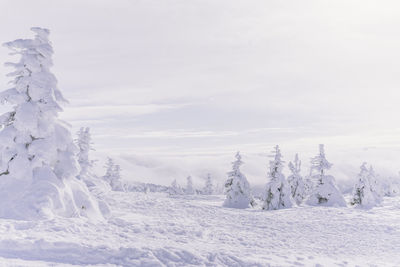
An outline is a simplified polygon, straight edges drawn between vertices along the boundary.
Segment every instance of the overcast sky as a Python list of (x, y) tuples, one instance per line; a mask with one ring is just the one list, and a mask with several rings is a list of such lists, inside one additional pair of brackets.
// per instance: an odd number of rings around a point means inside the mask
[[(54, 1), (35, 1), (1, 0), (0, 5), (0, 42), (32, 37), (29, 27), (36, 26), (49, 28), (55, 51), (53, 69), (59, 81), (59, 87), (70, 102), (61, 118), (71, 123), (75, 130), (81, 126), (91, 126), (97, 150), (128, 154), (173, 154), (178, 155), (232, 153), (237, 150), (252, 153), (267, 153), (273, 144), (279, 144), (288, 151), (303, 150), (315, 152), (319, 143), (326, 143), (332, 151), (343, 149), (359, 149), (388, 147), (399, 148), (400, 124), (400, 21), (398, 1), (288, 1), (174, 0)], [(0, 86), (7, 89), (6, 67), (0, 66)], [(10, 60), (4, 47), (0, 51), (0, 61)]]

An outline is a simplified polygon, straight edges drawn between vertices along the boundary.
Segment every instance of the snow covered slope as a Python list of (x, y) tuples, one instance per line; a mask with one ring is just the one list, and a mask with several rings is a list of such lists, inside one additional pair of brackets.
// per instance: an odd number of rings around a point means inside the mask
[(45, 221), (33, 221), (0, 220), (0, 266), (68, 266), (72, 265), (117, 266), (300, 266), (353, 266), (357, 265), (400, 266), (400, 198), (386, 198), (382, 207), (366, 210), (350, 208), (302, 207), (273, 211), (261, 211), (260, 207), (252, 209), (239, 210), (222, 207), (224, 196), (188, 196), (170, 197), (164, 193), (112, 192), (106, 196), (113, 213), (108, 222), (91, 223), (83, 218), (57, 218)]

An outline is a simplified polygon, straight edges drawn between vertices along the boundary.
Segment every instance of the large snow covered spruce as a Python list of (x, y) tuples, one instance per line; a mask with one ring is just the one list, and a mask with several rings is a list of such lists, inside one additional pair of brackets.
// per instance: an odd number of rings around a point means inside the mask
[(18, 63), (5, 63), (15, 69), (9, 76), (12, 80), (13, 88), (3, 91), (0, 96), (1, 102), (13, 105), (13, 110), (2, 115), (0, 121), (3, 127), (0, 133), (0, 217), (19, 219), (40, 219), (51, 218), (55, 215), (70, 217), (84, 216), (97, 220), (103, 219), (96, 200), (92, 197), (84, 183), (76, 178), (78, 167), (75, 158), (76, 149), (70, 132), (57, 117), (62, 110), (58, 102), (66, 101), (57, 87), (57, 80), (49, 69), (52, 65), (52, 58), (53, 50), (48, 38), (49, 30), (35, 27), (31, 29), (36, 34), (34, 39), (19, 39), (3, 45), (12, 50), (12, 54), (21, 56)]

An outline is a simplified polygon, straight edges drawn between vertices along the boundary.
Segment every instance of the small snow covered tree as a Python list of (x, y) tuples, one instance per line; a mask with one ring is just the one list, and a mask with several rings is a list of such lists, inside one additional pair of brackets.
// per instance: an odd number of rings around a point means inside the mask
[(236, 156), (236, 161), (232, 162), (232, 171), (228, 172), (228, 178), (225, 183), (225, 187), (226, 199), (223, 206), (227, 207), (244, 209), (250, 207), (248, 205), (255, 206), (255, 202), (252, 196), (250, 186), (244, 174), (241, 174), (240, 167), (243, 163), (241, 160), (241, 156), (239, 152), (237, 152)]
[(111, 186), (105, 181), (96, 176), (92, 171), (92, 168), (94, 164), (94, 160), (90, 160), (89, 154), (90, 150), (93, 150), (90, 132), (90, 127), (81, 127), (77, 134), (77, 138), (75, 141), (79, 149), (78, 155), (78, 162), (80, 166), (80, 171), (77, 178), (85, 182), (89, 189), (92, 194), (97, 198), (99, 205), (100, 209), (104, 215), (110, 214), (110, 210), (108, 205), (103, 198), (105, 193), (111, 190)]
[(183, 191), (181, 187), (177, 182), (176, 179), (171, 183), (171, 186), (170, 186), (168, 191), (170, 195), (182, 195), (183, 193)]
[(62, 121), (57, 118), (62, 109), (59, 103), (67, 101), (63, 98), (61, 91), (57, 89), (57, 80), (51, 72), (53, 50), (49, 38), (49, 30), (35, 27), (30, 29), (35, 33), (34, 39), (19, 39), (3, 45), (12, 50), (12, 54), (21, 56), (18, 63), (5, 63), (15, 69), (8, 76), (14, 78), (11, 82), (13, 87), (2, 92), (0, 96), (0, 102), (13, 105), (12, 111), (4, 114), (0, 117), (2, 128), (0, 135), (0, 194), (1, 198), (0, 217), (23, 219), (34, 219), (51, 218), (55, 215), (70, 217), (83, 215), (91, 218), (103, 219), (97, 202), (91, 195), (83, 182), (75, 178), (78, 173), (78, 167), (75, 157), (77, 150), (69, 130)]
[(353, 195), (351, 201), (351, 205), (356, 205), (362, 207), (372, 207), (376, 205), (376, 200), (371, 187), (370, 178), (369, 172), (366, 166), (367, 162), (365, 162), (361, 165), (360, 169), (360, 173), (358, 174), (358, 178), (357, 182), (354, 187), (353, 191)]
[(188, 176), (187, 179), (187, 183), (185, 191), (185, 194), (191, 195), (195, 194), (195, 191), (193, 187), (193, 181), (191, 176)]
[(208, 172), (206, 182), (204, 187), (203, 190), (203, 194), (208, 195), (212, 195), (214, 193), (212, 180), (211, 178), (211, 174), (209, 173)]
[(381, 183), (378, 178), (378, 176), (375, 172), (371, 164), (370, 167), (368, 170), (368, 179), (370, 182), (372, 194), (374, 195), (375, 200), (376, 204), (377, 204), (381, 203), (384, 192), (383, 192)]
[(121, 173), (121, 169), (120, 165), (116, 164), (114, 168), (114, 175), (110, 185), (114, 191), (125, 191), (124, 188), (123, 184), (121, 180), (121, 176), (120, 171)]
[(322, 143), (319, 147), (319, 154), (315, 157), (311, 159), (311, 177), (316, 180), (315, 186), (313, 190), (306, 203), (310, 205), (338, 206), (346, 206), (346, 203), (342, 195), (336, 186), (334, 177), (326, 174), (326, 171), (330, 169), (332, 165), (330, 162), (328, 162), (325, 156), (324, 146)]
[(83, 128), (85, 127), (81, 127), (77, 134), (78, 138), (76, 139), (76, 143), (79, 149), (78, 156), (78, 162), (80, 166), (80, 171), (78, 176), (77, 177), (85, 182), (89, 187), (94, 185), (91, 172), (91, 169), (93, 165), (93, 160), (92, 162), (89, 158), (89, 154), (90, 150), (93, 150), (92, 145), (90, 132), (90, 128), (89, 127)]
[(263, 210), (274, 210), (292, 207), (292, 203), (290, 187), (285, 178), (282, 172), (283, 165), (282, 156), (278, 145), (277, 145), (271, 156), (274, 159), (270, 161), (269, 166), (270, 169), (268, 173), (268, 177), (270, 181), (267, 183), (266, 190), (264, 198)]
[(108, 158), (106, 163), (105, 166), (106, 170), (106, 174), (102, 178), (109, 183), (113, 191), (125, 191), (121, 180), (121, 176), (120, 173), (121, 169), (119, 165), (114, 163), (113, 159), (112, 158)]
[(103, 177), (103, 179), (109, 183), (111, 183), (112, 178), (113, 174), (114, 166), (115, 166), (114, 162), (112, 158), (108, 157), (106, 163), (105, 162), (104, 168), (106, 169), (106, 173)]
[(290, 162), (289, 162), (288, 166), (292, 174), (287, 179), (291, 189), (291, 193), (292, 197), (296, 202), (298, 205), (302, 203), (307, 194), (307, 190), (306, 185), (300, 173), (301, 169), (301, 162), (298, 157), (298, 153), (297, 155), (296, 153), (294, 163)]

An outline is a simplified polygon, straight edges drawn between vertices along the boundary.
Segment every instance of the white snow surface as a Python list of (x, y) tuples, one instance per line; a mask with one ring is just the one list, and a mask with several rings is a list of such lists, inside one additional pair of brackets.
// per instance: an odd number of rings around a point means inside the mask
[(50, 220), (36, 221), (28, 221), (0, 219), (0, 266), (143, 266), (357, 266), (400, 266), (400, 198), (385, 198), (382, 206), (367, 211), (354, 208), (313, 207), (305, 206), (273, 211), (263, 211), (259, 208), (235, 209), (222, 207), (224, 196), (185, 195), (173, 196), (163, 193), (118, 192), (110, 191), (105, 197), (113, 212), (107, 221), (92, 223), (84, 218), (74, 218), (56, 217)]

